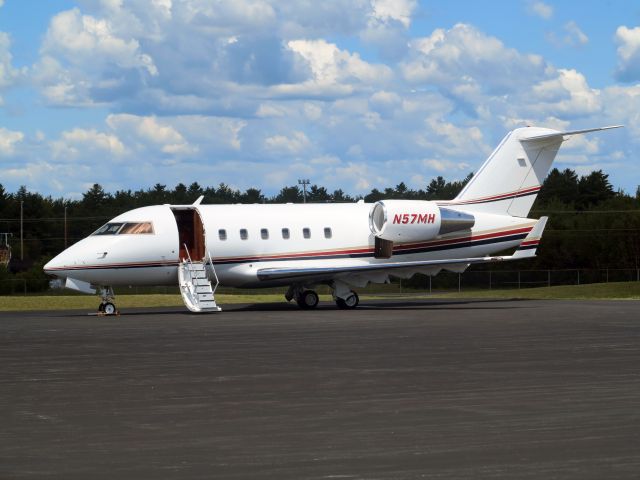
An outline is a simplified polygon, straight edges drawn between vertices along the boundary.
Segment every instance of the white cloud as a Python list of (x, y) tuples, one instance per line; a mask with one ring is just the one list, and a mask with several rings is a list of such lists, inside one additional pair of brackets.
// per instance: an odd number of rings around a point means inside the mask
[(533, 86), (534, 97), (540, 104), (530, 107), (541, 112), (553, 111), (567, 115), (577, 116), (597, 113), (601, 108), (600, 92), (596, 89), (592, 89), (588, 84), (584, 75), (572, 69), (571, 70), (559, 69), (557, 77), (550, 80), (546, 80)]
[[(479, 165), (508, 129), (528, 124), (569, 129), (612, 123), (629, 123), (628, 132), (575, 138), (565, 144), (570, 159), (586, 158), (600, 162), (615, 150), (633, 158), (632, 147), (640, 145), (640, 92), (634, 86), (592, 88), (582, 71), (555, 67), (538, 55), (531, 55), (471, 25), (460, 24), (416, 38), (412, 27), (419, 3), (413, 0), (338, 0), (286, 2), (279, 0), (80, 0), (78, 8), (55, 15), (42, 39), (40, 58), (27, 72), (48, 103), (57, 106), (96, 107), (90, 118), (104, 112), (104, 125), (84, 124), (47, 131), (47, 137), (28, 136), (13, 145), (14, 154), (2, 158), (5, 170), (21, 167), (9, 163), (28, 154), (34, 185), (58, 190), (67, 183), (71, 192), (97, 181), (106, 186), (137, 188), (156, 182), (226, 183), (267, 189), (269, 194), (297, 178), (290, 168), (294, 164), (307, 171), (312, 181), (353, 193), (409, 181), (428, 183), (429, 175), (462, 176)], [(637, 62), (636, 28), (618, 28), (619, 75), (633, 73)], [(15, 85), (23, 72), (12, 67), (7, 36), (0, 44), (0, 85)], [(567, 22), (558, 35), (558, 42), (579, 46), (589, 40), (575, 22)], [(541, 1), (526, 4), (532, 14), (551, 19), (554, 9)], [(49, 165), (66, 173), (37, 178), (36, 165)], [(625, 141), (610, 143), (609, 136)]]
[(362, 60), (359, 54), (340, 50), (336, 45), (323, 40), (292, 40), (287, 44), (290, 49), (302, 57), (308, 64), (313, 75), (313, 82), (319, 86), (353, 82), (368, 84), (375, 84), (389, 80), (392, 76), (392, 70), (385, 65), (374, 65)]
[(371, 15), (377, 20), (383, 22), (396, 21), (406, 28), (410, 26), (412, 14), (416, 7), (417, 2), (414, 0), (372, 0), (371, 5), (372, 3), (373, 10)]
[(469, 169), (470, 165), (465, 162), (460, 162), (458, 163), (446, 160), (434, 159), (423, 159), (423, 165), (430, 170), (435, 171), (439, 173), (448, 174), (455, 176), (455, 172), (466, 171)]
[(14, 154), (16, 145), (24, 140), (24, 133), (16, 131), (12, 131), (2, 127), (0, 127), (0, 156), (8, 156)]
[(157, 75), (158, 71), (151, 57), (140, 50), (140, 45), (137, 40), (121, 38), (114, 34), (114, 29), (110, 22), (104, 19), (98, 19), (88, 15), (82, 15), (79, 9), (74, 9), (60, 13), (53, 17), (43, 44), (43, 53), (59, 54), (68, 62), (72, 64), (82, 62), (86, 67), (86, 61), (90, 59), (98, 63), (105, 62), (112, 63), (121, 68), (140, 68), (147, 71), (151, 75)]
[(640, 145), (640, 84), (629, 86), (614, 86), (608, 87), (602, 91), (602, 99), (604, 107), (603, 120), (610, 124), (624, 124), (626, 127), (622, 130), (629, 133), (628, 137), (631, 143), (636, 145)]
[(569, 45), (575, 46), (579, 46), (586, 45), (589, 40), (587, 36), (579, 27), (575, 21), (570, 21), (564, 25), (564, 28), (567, 33), (567, 37), (565, 37)]
[(574, 20), (568, 22), (563, 26), (564, 34), (562, 35), (558, 35), (554, 32), (550, 32), (546, 34), (546, 39), (555, 46), (562, 47), (571, 47), (575, 48), (582, 47), (589, 42), (589, 38), (580, 28)]
[(115, 135), (102, 133), (94, 129), (87, 129), (75, 128), (75, 129), (63, 132), (58, 140), (51, 142), (51, 152), (54, 159), (66, 161), (80, 159), (88, 162), (94, 160), (93, 153), (98, 152), (109, 155), (109, 159), (121, 157), (125, 155), (126, 151), (124, 144)]
[(425, 127), (416, 137), (416, 143), (421, 146), (426, 150), (436, 153), (445, 158), (472, 156), (472, 158), (490, 152), (490, 147), (483, 142), (483, 135), (480, 129), (476, 126), (468, 127), (460, 127), (450, 122), (442, 121), (442, 119), (431, 117), (425, 121)]
[[(151, 56), (141, 50), (140, 44), (137, 39), (119, 37), (113, 24), (108, 20), (82, 14), (78, 8), (56, 14), (51, 21), (41, 47), (41, 58), (34, 68), (33, 76), (47, 101), (56, 105), (93, 105), (106, 101), (109, 92), (117, 91), (121, 92), (130, 91), (137, 85), (144, 81), (144, 76), (151, 77), (157, 76), (159, 72)], [(137, 70), (141, 75), (135, 78), (124, 72)]]
[(528, 2), (527, 7), (527, 12), (532, 15), (534, 15), (546, 20), (550, 19), (553, 15), (553, 7), (547, 4), (542, 1), (532, 1), (534, 0)]
[(158, 121), (156, 117), (142, 117), (129, 114), (120, 114), (116, 115), (109, 115), (106, 121), (108, 126), (115, 131), (119, 131), (132, 133), (138, 139), (158, 146), (164, 151), (168, 153), (184, 150), (186, 148), (184, 137), (172, 127), (163, 123)]
[(265, 139), (265, 145), (268, 149), (279, 152), (284, 152), (292, 154), (296, 154), (301, 153), (310, 147), (311, 143), (305, 133), (300, 131), (294, 131), (291, 136), (277, 135), (272, 136)]
[(446, 31), (439, 29), (434, 31), (431, 36), (411, 41), (411, 55), (409, 60), (402, 63), (401, 67), (406, 80), (413, 84), (431, 84), (450, 90), (463, 85), (478, 86), (481, 90), (494, 94), (501, 94), (512, 91), (516, 91), (522, 86), (545, 77), (547, 66), (540, 55), (526, 55), (506, 46), (498, 39), (484, 34), (471, 25), (459, 24)]
[(12, 55), (10, 51), (11, 41), (9, 35), (4, 32), (0, 32), (0, 89), (8, 87), (12, 85), (17, 80), (19, 73), (12, 65)]
[(615, 39), (618, 46), (617, 50), (618, 62), (618, 66), (616, 72), (616, 77), (622, 81), (636, 81), (640, 80), (640, 27), (630, 28), (625, 26), (621, 26), (616, 30)]

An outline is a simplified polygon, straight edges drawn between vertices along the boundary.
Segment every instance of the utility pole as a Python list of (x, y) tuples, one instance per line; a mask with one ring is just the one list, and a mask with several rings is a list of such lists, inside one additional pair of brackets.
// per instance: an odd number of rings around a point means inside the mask
[(299, 179), (298, 182), (299, 185), (303, 185), (303, 203), (306, 203), (306, 198), (307, 190), (306, 192), (307, 185), (311, 184), (309, 179)]
[(20, 203), (20, 248), (21, 262), (24, 258), (24, 254), (23, 256), (24, 251), (23, 246), (23, 206), (24, 202), (23, 199)]
[(67, 246), (67, 206), (65, 206), (64, 209), (64, 247), (66, 250)]

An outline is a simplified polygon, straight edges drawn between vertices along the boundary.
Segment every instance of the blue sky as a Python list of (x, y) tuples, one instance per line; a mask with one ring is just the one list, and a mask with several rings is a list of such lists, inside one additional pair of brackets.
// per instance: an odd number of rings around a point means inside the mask
[(625, 123), (626, 129), (570, 140), (555, 164), (585, 174), (597, 168), (609, 173), (614, 186), (634, 193), (640, 182), (638, 155), (640, 124), (640, 5), (621, 1), (556, 2), (535, 0), (507, 1), (327, 0), (323, 2), (263, 0), (0, 0), (0, 183), (11, 192), (21, 186), (53, 196), (78, 197), (95, 182), (109, 190), (147, 188), (158, 182), (172, 187), (179, 182), (213, 185), (223, 182), (237, 188), (257, 187), (270, 195), (304, 177), (329, 188), (358, 193), (403, 182), (421, 189), (436, 175), (455, 180), (476, 169), (508, 130), (525, 125), (570, 129)]

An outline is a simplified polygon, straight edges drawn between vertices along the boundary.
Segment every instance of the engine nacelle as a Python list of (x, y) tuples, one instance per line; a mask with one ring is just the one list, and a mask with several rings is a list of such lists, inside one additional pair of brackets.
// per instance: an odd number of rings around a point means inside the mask
[(371, 209), (369, 217), (370, 229), (375, 236), (384, 240), (399, 242), (427, 241), (443, 234), (472, 228), (475, 223), (474, 215), (440, 207), (433, 201), (405, 200), (384, 200), (375, 203)]

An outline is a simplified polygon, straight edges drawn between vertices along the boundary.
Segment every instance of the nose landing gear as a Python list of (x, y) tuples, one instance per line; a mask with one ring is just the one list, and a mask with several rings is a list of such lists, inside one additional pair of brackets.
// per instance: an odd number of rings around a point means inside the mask
[(103, 316), (112, 315), (118, 315), (120, 314), (115, 305), (115, 295), (112, 287), (108, 286), (106, 287), (100, 287), (101, 302), (98, 308), (98, 315), (105, 315)]

